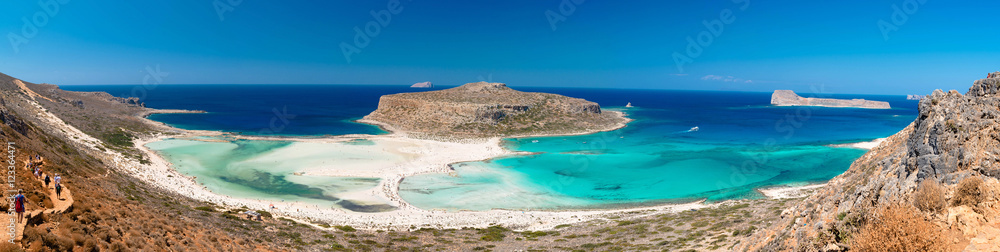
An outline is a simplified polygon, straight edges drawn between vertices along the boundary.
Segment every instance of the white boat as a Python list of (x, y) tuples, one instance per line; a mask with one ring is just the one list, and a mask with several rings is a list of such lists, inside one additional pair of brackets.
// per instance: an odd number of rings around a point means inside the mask
[(629, 108), (632, 107), (633, 107), (629, 101), (625, 107)]
[(532, 143), (537, 143), (540, 141), (536, 140), (532, 140)]
[(696, 132), (700, 130), (701, 129), (697, 126), (695, 126), (688, 130), (688, 132)]

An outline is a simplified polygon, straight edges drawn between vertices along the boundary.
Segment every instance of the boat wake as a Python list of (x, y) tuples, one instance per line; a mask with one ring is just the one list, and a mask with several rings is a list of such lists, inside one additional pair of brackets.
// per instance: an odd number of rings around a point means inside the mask
[(698, 126), (694, 126), (696, 127), (693, 127), (688, 130), (686, 130), (674, 132), (674, 134), (678, 134), (691, 133), (700, 131), (700, 128)]

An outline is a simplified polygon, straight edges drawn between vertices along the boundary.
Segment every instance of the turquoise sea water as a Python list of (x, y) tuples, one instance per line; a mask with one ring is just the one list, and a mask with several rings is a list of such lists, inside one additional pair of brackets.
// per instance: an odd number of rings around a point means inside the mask
[(519, 209), (538, 209), (595, 208), (680, 201), (706, 198), (713, 200), (757, 197), (754, 188), (763, 186), (825, 181), (843, 172), (864, 150), (809, 145), (765, 147), (748, 147), (717, 144), (667, 143), (645, 143), (638, 137), (612, 138), (599, 150), (583, 143), (601, 142), (600, 136), (578, 136), (574, 137), (551, 137), (511, 140), (510, 145), (515, 149), (542, 152), (536, 155), (503, 158), (482, 162), (473, 162), (456, 165), (457, 176), (442, 174), (419, 175), (405, 179), (401, 186), (401, 195), (415, 206), (427, 208), (485, 210), (496, 208)]
[[(827, 147), (834, 144), (868, 141), (892, 135), (910, 123), (916, 116), (916, 101), (908, 101), (902, 96), (835, 95), (800, 95), (835, 98), (858, 98), (889, 101), (894, 109), (882, 110), (806, 107), (776, 107), (768, 105), (771, 93), (552, 88), (514, 88), (521, 90), (556, 93), (598, 102), (606, 109), (620, 109), (636, 120), (621, 130), (587, 135), (505, 139), (506, 148), (535, 154), (456, 164), (454, 173), (417, 175), (403, 180), (400, 195), (407, 201), (421, 208), (454, 210), (595, 208), (649, 204), (705, 198), (712, 200), (759, 197), (753, 189), (766, 186), (823, 182), (841, 173), (866, 150)], [(395, 86), (269, 85), (238, 85), (178, 86), (162, 85), (150, 91), (144, 100), (148, 107), (207, 110), (208, 114), (159, 115), (151, 118), (182, 128), (219, 130), (253, 135), (266, 134), (309, 136), (352, 134), (383, 134), (376, 127), (350, 122), (374, 110), (380, 95), (401, 92), (424, 91)], [(307, 181), (291, 174), (293, 169), (305, 169), (317, 163), (297, 162), (293, 167), (276, 168), (255, 158), (287, 148), (288, 142), (244, 141), (204, 144), (177, 140), (150, 144), (184, 172), (224, 194), (245, 197), (269, 197), (277, 199), (345, 202), (337, 194), (378, 183), (361, 179), (323, 178)], [(134, 86), (74, 86), (65, 88), (86, 91), (107, 91), (114, 95), (128, 95)], [(359, 140), (344, 144), (361, 148), (375, 143)], [(275, 114), (295, 114), (286, 121)], [(343, 154), (367, 158), (371, 154)], [(631, 108), (620, 107), (629, 102), (637, 107)], [(275, 129), (274, 122), (279, 122), (280, 130), (258, 130)]]

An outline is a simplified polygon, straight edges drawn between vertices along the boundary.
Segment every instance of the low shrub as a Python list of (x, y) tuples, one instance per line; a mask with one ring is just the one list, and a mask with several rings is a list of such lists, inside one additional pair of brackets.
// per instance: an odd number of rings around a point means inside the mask
[(947, 244), (947, 240), (943, 235), (942, 228), (930, 222), (912, 206), (904, 204), (891, 204), (877, 210), (875, 215), (859, 232), (852, 235), (852, 250), (863, 251), (945, 251)]
[(205, 206), (198, 206), (200, 207), (195, 207), (194, 209), (202, 211), (213, 212), (215, 211), (215, 209), (211, 207)]
[(984, 196), (982, 188), (983, 186), (983, 180), (977, 176), (971, 176), (962, 180), (957, 187), (951, 202), (953, 206), (959, 206), (964, 205), (974, 207), (983, 201)]
[(269, 213), (269, 212), (262, 210), (257, 210), (256, 212), (262, 216), (262, 217), (267, 218), (272, 218), (272, 214)]
[(7, 242), (0, 242), (0, 251), (21, 252), (25, 250), (15, 244)]
[(486, 241), (490, 241), (497, 242), (502, 241), (506, 237), (506, 233), (510, 231), (510, 230), (500, 226), (490, 226), (489, 228), (483, 229), (478, 230), (477, 233), (483, 235), (479, 240)]
[(946, 202), (944, 189), (935, 179), (926, 179), (921, 182), (918, 188), (913, 195), (913, 205), (922, 211), (935, 213), (939, 212), (945, 208), (947, 202)]

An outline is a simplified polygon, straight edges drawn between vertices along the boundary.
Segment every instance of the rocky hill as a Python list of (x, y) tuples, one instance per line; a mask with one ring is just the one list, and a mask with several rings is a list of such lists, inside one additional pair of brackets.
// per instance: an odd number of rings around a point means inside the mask
[[(24, 234), (13, 243), (0, 242), (0, 251), (236, 251), (290, 249), (287, 245), (261, 241), (283, 238), (263, 230), (264, 226), (235, 218), (226, 218), (233, 213), (197, 211), (195, 207), (214, 208), (185, 196), (148, 185), (122, 172), (106, 159), (104, 150), (121, 150), (126, 158), (141, 159), (131, 149), (133, 137), (158, 131), (155, 126), (141, 124), (141, 118), (134, 116), (148, 110), (135, 99), (116, 98), (106, 93), (64, 91), (54, 85), (29, 83), (0, 73), (0, 141), (14, 143), (6, 150), (16, 161), (11, 175), (15, 182), (13, 188), (23, 190), (27, 198), (27, 211), (42, 213), (25, 216), (24, 228), (17, 231)], [(64, 201), (47, 196), (45, 187), (26, 166), (28, 158), (37, 155), (43, 158), (39, 169), (50, 175), (57, 173), (62, 176), (62, 183), (67, 190), (72, 192), (72, 201)], [(295, 227), (286, 232), (306, 232), (311, 229)], [(78, 134), (72, 129), (79, 129), (97, 138)], [(61, 204), (72, 204), (64, 210), (54, 209)], [(230, 227), (245, 227), (234, 230)]]
[(1000, 241), (1000, 222), (998, 212), (998, 198), (1000, 169), (1000, 78), (977, 80), (965, 95), (956, 91), (944, 92), (937, 90), (919, 102), (919, 119), (854, 162), (848, 171), (830, 181), (826, 187), (797, 205), (783, 211), (782, 220), (768, 229), (759, 232), (742, 244), (742, 250), (777, 251), (783, 250), (802, 251), (871, 251), (946, 251), (969, 250), (997, 251)]
[(558, 134), (574, 134), (610, 130), (623, 127), (628, 120), (619, 112), (602, 111), (598, 103), (554, 94), (516, 91), (501, 83), (478, 82), (444, 90), (386, 95), (381, 97), (377, 109), (361, 121), (384, 125), (391, 130), (416, 135), (422, 135), (438, 137), (478, 137), (543, 135)]
[(843, 99), (813, 98), (805, 98), (798, 95), (790, 90), (776, 90), (772, 95), (771, 104), (779, 106), (810, 106), (833, 107), (848, 107), (861, 108), (884, 109), (889, 109), (890, 107), (889, 103), (881, 101), (873, 101), (861, 99), (853, 99), (849, 100)]

